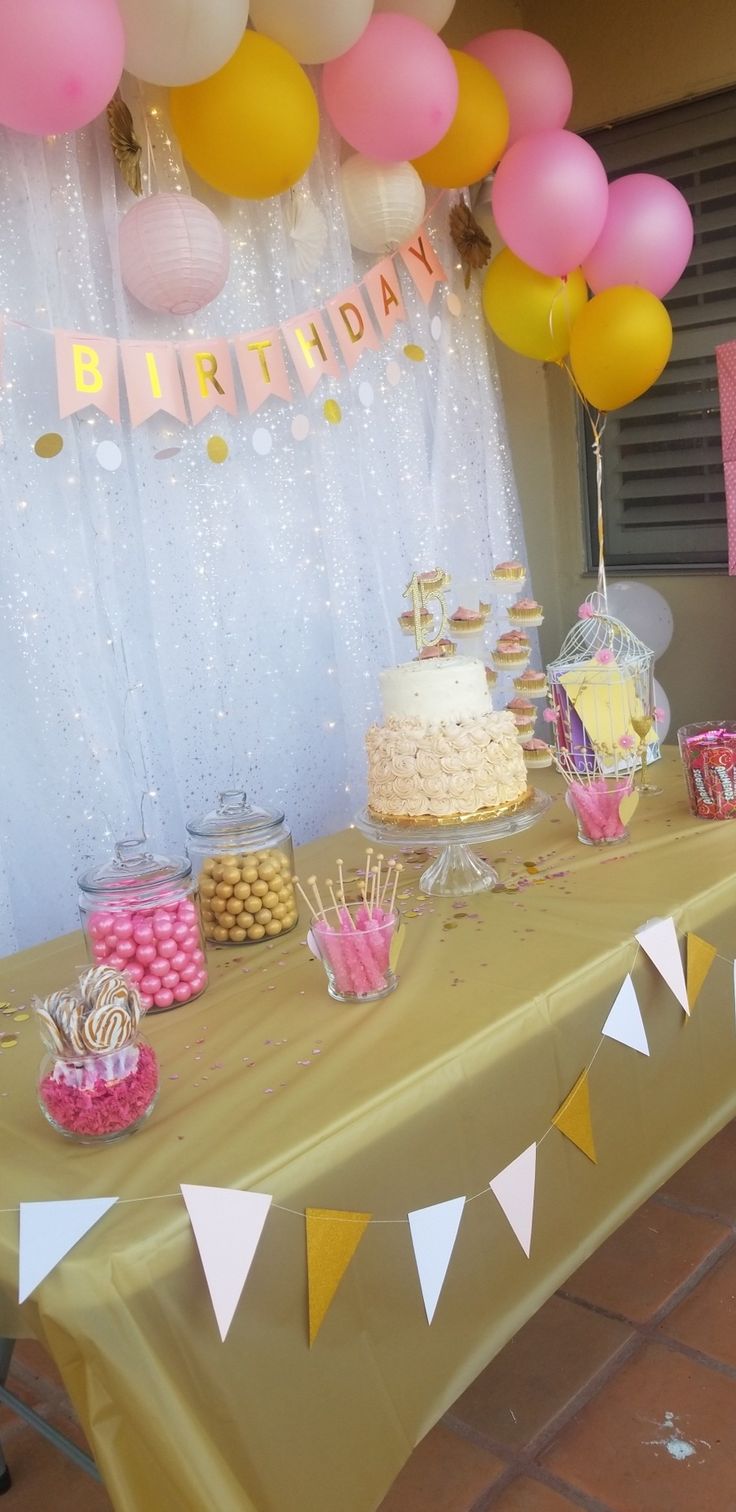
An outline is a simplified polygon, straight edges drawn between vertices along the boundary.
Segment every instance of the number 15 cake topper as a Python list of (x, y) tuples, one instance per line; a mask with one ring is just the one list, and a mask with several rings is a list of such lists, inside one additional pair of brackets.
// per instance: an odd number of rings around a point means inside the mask
[[(448, 625), (448, 618), (445, 597), (451, 583), (451, 576), (438, 567), (420, 574), (414, 573), (403, 595), (411, 601), (414, 617), (414, 632), (417, 650), (420, 654), (424, 647), (432, 646), (438, 643)], [(426, 617), (432, 613), (429, 607), (433, 602), (438, 606), (439, 622), (430, 628), (426, 624)]]

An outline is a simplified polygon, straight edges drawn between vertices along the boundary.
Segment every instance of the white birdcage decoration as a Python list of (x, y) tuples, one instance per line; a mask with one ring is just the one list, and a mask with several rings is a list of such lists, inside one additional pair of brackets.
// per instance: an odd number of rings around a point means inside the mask
[(605, 596), (598, 591), (589, 595), (579, 612), (579, 620), (566, 636), (559, 655), (547, 668), (549, 699), (552, 713), (547, 715), (554, 734), (558, 766), (569, 779), (579, 775), (614, 776), (632, 772), (660, 757), (655, 721), (653, 669), (655, 654), (625, 625), (609, 614)]

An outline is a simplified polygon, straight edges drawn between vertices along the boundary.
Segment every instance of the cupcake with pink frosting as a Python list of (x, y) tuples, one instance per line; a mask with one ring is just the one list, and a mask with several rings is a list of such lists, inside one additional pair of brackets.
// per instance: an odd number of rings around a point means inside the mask
[(471, 609), (464, 606), (459, 606), (450, 617), (449, 624), (452, 634), (460, 637), (478, 634), (483, 631), (488, 617), (488, 607), (479, 605), (478, 609)]
[(531, 628), (540, 626), (543, 622), (544, 616), (542, 606), (532, 599), (519, 599), (519, 600), (507, 610), (508, 618), (511, 624), (525, 626)]
[(522, 749), (526, 766), (530, 768), (545, 768), (552, 765), (553, 755), (550, 746), (540, 739), (533, 738), (522, 743)]
[(538, 699), (545, 698), (547, 694), (547, 684), (545, 674), (540, 671), (529, 669), (513, 679), (514, 688), (520, 693), (531, 699)]
[(517, 561), (505, 561), (497, 564), (491, 572), (491, 579), (494, 584), (519, 589), (526, 579), (526, 571), (524, 565)]

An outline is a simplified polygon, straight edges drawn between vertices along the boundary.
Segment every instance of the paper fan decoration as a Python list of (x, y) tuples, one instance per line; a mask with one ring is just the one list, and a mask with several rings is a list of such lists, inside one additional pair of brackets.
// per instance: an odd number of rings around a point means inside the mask
[(288, 241), (288, 261), (291, 274), (296, 278), (307, 278), (317, 269), (326, 248), (328, 231), (326, 218), (311, 198), (303, 198), (292, 193), (286, 216), (286, 225)]

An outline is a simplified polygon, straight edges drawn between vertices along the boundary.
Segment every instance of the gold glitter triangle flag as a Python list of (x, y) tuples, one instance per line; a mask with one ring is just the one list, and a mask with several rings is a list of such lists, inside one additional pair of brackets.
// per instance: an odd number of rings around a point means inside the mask
[(312, 1346), (344, 1274), (373, 1215), (349, 1211), (306, 1208), (306, 1233), (309, 1310), (309, 1342)]
[(591, 1119), (589, 1094), (588, 1071), (584, 1070), (552, 1119), (553, 1125), (585, 1154), (592, 1162), (597, 1163)]
[(694, 1008), (717, 953), (716, 948), (700, 937), (692, 933), (687, 934), (687, 995), (691, 1010)]

